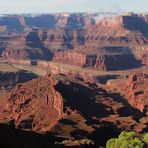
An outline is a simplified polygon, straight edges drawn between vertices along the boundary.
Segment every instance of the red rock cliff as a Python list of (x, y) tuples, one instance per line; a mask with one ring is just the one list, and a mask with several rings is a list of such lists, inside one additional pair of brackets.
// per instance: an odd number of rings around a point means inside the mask
[(19, 128), (36, 131), (44, 131), (48, 130), (53, 126), (55, 125), (58, 120), (62, 117), (63, 109), (63, 99), (59, 93), (54, 89), (54, 87), (58, 81), (53, 79), (49, 76), (45, 76), (45, 77), (35, 79), (26, 83), (18, 85), (13, 89), (11, 91), (6, 99), (8, 100), (6, 105), (4, 109), (4, 113), (8, 112), (10, 115), (9, 120), (15, 120), (15, 124), (17, 128)]
[(100, 48), (96, 50), (85, 50), (81, 49), (76, 51), (62, 51), (56, 52), (54, 56), (53, 61), (60, 63), (64, 63), (73, 65), (81, 67), (90, 68), (94, 68), (98, 70), (116, 70), (127, 69), (136, 67), (140, 66), (140, 62), (136, 59), (131, 51), (131, 49), (126, 47), (107, 47), (103, 48)]
[(129, 77), (129, 81), (127, 85), (127, 90), (126, 95), (129, 102), (132, 106), (140, 110), (141, 112), (148, 113), (148, 86), (147, 88), (148, 84), (148, 75), (143, 73), (139, 73), (141, 72), (134, 74), (130, 74)]

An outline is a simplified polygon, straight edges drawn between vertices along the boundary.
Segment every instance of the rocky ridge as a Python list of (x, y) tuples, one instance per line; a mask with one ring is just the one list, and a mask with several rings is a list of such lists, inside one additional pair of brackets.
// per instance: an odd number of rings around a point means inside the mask
[(16, 128), (17, 128), (36, 131), (48, 131), (51, 127), (55, 125), (58, 120), (60, 119), (63, 112), (63, 99), (61, 95), (54, 89), (54, 87), (58, 81), (57, 81), (53, 79), (49, 76), (48, 75), (42, 78), (38, 78), (30, 81), (23, 84), (20, 84), (13, 88), (10, 92), (6, 97), (7, 102), (4, 107), (3, 110), (3, 114), (7, 113), (9, 114), (7, 120), (14, 120)]

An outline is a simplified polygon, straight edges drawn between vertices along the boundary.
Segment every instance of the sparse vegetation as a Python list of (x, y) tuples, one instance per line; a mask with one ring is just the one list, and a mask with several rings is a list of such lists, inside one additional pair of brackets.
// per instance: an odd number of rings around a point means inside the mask
[(121, 132), (119, 136), (117, 137), (119, 138), (111, 138), (111, 139), (107, 141), (106, 146), (106, 148), (146, 148), (148, 145), (148, 133), (142, 134), (144, 135), (140, 134), (139, 134), (133, 131), (129, 132), (124, 131), (122, 132)]

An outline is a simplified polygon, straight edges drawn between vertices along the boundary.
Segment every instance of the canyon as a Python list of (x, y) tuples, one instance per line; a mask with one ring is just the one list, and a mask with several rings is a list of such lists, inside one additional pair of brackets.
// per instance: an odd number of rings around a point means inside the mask
[[(10, 143), (12, 143), (12, 135), (23, 135), (28, 134), (33, 137), (43, 138), (44, 143), (39, 143), (44, 147), (56, 146), (65, 147), (104, 147), (107, 140), (117, 135), (124, 130), (129, 131), (133, 130), (139, 133), (147, 132), (148, 124), (148, 44), (148, 14), (122, 13), (123, 14), (110, 13), (54, 13), (56, 14), (1, 15), (0, 18), (0, 130), (3, 133), (0, 137), (0, 143), (4, 142), (4, 137), (9, 137)], [(20, 147), (19, 143), (16, 137), (14, 146)], [(2, 127), (7, 128), (8, 134), (5, 134)]]
[[(15, 32), (15, 35), (7, 35), (7, 33), (2, 34), (0, 39), (1, 45), (1, 55), (3, 59), (7, 59), (34, 60), (44, 60), (55, 61), (64, 63), (66, 62), (77, 66), (86, 67), (93, 67), (97, 69), (106, 70), (121, 70), (120, 68), (126, 69), (138, 67), (142, 64), (147, 65), (147, 37), (146, 35), (148, 31), (147, 28), (147, 15), (125, 14), (119, 15), (111, 14), (107, 16), (104, 14), (90, 14), (86, 15), (82, 14), (68, 15), (62, 14), (58, 16), (56, 14), (52, 16), (48, 15), (46, 17), (52, 22), (54, 16), (57, 24), (58, 22), (57, 18), (62, 19), (60, 18), (65, 17), (66, 24), (59, 28), (58, 25), (48, 26), (48, 28), (42, 26), (35, 28), (28, 24), (27, 26), (31, 28), (22, 32)], [(5, 16), (1, 18), (1, 26), (7, 26), (4, 21), (9, 23), (14, 16), (9, 17), (9, 15), (5, 21)], [(40, 24), (36, 19), (42, 21), (41, 17), (45, 16), (36, 16), (32, 17), (27, 16), (33, 23)], [(82, 21), (83, 23), (79, 29), (75, 26), (67, 27), (69, 21), (69, 24), (78, 24)], [(24, 21), (17, 21), (14, 24), (25, 22), (25, 15), (24, 18), (20, 18)], [(85, 22), (85, 18), (88, 22), (88, 17), (91, 17), (89, 23)], [(15, 26), (19, 28), (20, 24)], [(139, 23), (141, 27), (139, 30)], [(131, 64), (127, 65), (129, 61)], [(19, 20), (19, 17), (15, 16)], [(132, 27), (131, 24), (135, 24)], [(80, 61), (77, 61), (79, 57)], [(83, 21), (80, 19), (83, 18)]]
[[(144, 95), (142, 100), (141, 98), (141, 105), (135, 101), (139, 98), (134, 98), (132, 94), (134, 94), (135, 90), (131, 90), (126, 87), (125, 91), (131, 91), (131, 96), (127, 101), (118, 91), (112, 90), (112, 85), (110, 88), (106, 85), (96, 84), (96, 86), (93, 84), (87, 84), (82, 81), (74, 79), (59, 75), (49, 75), (48, 75), (23, 83), (17, 85), (7, 93), (5, 95), (4, 93), (0, 95), (5, 101), (0, 103), (1, 113), (0, 122), (7, 123), (14, 123), (15, 128), (28, 131), (33, 131), (39, 133), (46, 132), (50, 131), (56, 135), (63, 136), (67, 137), (70, 141), (86, 138), (95, 141), (95, 145), (101, 145), (106, 142), (106, 139), (119, 133), (122, 129), (127, 130), (134, 130), (139, 132), (146, 131), (147, 127), (147, 117), (145, 112), (142, 107), (147, 105), (147, 100)], [(147, 94), (147, 90), (146, 85), (140, 85), (145, 87), (143, 94)], [(128, 83), (134, 83), (130, 81), (132, 76), (131, 76), (130, 74)], [(106, 135), (102, 136), (105, 129), (106, 131)], [(98, 138), (101, 138), (102, 140), (98, 142)], [(143, 100), (145, 97), (145, 101)]]

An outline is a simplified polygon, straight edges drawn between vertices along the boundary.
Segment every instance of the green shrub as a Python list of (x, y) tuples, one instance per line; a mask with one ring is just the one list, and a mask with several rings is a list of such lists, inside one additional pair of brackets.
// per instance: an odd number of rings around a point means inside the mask
[(148, 143), (148, 133), (146, 133), (143, 135), (141, 135), (133, 131), (129, 132), (124, 131), (122, 132), (121, 132), (119, 136), (117, 137), (119, 138), (113, 138), (107, 141), (106, 146), (106, 148), (145, 148)]

